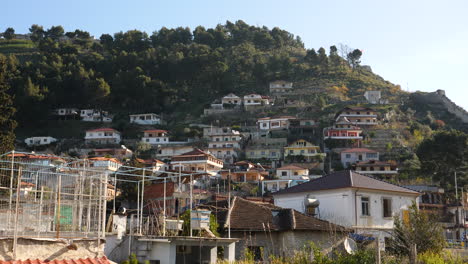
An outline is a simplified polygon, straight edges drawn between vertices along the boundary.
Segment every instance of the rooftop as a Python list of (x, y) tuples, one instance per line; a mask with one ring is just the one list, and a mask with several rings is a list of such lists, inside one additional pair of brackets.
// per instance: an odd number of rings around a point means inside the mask
[(347, 170), (332, 173), (317, 179), (279, 191), (274, 193), (273, 196), (278, 195), (297, 193), (319, 191), (346, 188), (358, 188), (391, 192), (404, 193), (410, 195), (419, 195), (420, 193), (404, 187), (393, 184), (354, 172), (354, 171)]
[(230, 220), (231, 230), (265, 231), (267, 229), (272, 231), (295, 230), (328, 231), (334, 230), (345, 231), (345, 228), (317, 218), (303, 214), (293, 209), (288, 209), (275, 206), (271, 204), (254, 202), (238, 197), (234, 197), (232, 202), (231, 209), (227, 216)]
[(342, 153), (378, 153), (378, 151), (373, 150), (366, 148), (349, 148), (351, 149), (346, 149), (341, 152)]
[(96, 128), (98, 129), (86, 130), (86, 132), (113, 132), (120, 133), (120, 132), (114, 129), (110, 128)]

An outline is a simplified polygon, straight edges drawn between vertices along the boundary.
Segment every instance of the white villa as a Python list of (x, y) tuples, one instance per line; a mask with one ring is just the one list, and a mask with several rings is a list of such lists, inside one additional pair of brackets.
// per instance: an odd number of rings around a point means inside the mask
[(141, 125), (156, 125), (161, 124), (161, 119), (159, 115), (152, 113), (149, 113), (145, 114), (137, 114), (129, 115), (130, 119), (130, 123), (133, 123)]
[(48, 145), (52, 143), (57, 141), (57, 139), (49, 136), (45, 136), (47, 137), (34, 137), (26, 138), (24, 142), (29, 146), (37, 146)]
[(86, 143), (103, 144), (119, 144), (121, 140), (121, 136), (120, 132), (114, 129), (110, 128), (97, 128), (99, 129), (88, 130), (86, 131), (85, 140)]
[(411, 203), (417, 203), (417, 199), (420, 193), (409, 189), (382, 181), (350, 171), (340, 171), (325, 176), (272, 194), (276, 205), (281, 207), (294, 209), (304, 213), (315, 215), (320, 219), (329, 221), (355, 230), (355, 233), (360, 234), (372, 235), (384, 244), (384, 238), (389, 236), (388, 232), (392, 230), (394, 226), (393, 216), (396, 214), (405, 215)]
[(257, 94), (249, 94), (244, 96), (244, 107), (255, 106), (270, 105), (271, 102), (270, 97)]
[(278, 168), (276, 171), (276, 179), (272, 180), (264, 180), (262, 183), (262, 196), (266, 192), (276, 192), (296, 185), (304, 183), (309, 181), (309, 170), (298, 166), (290, 165), (289, 165)]
[(144, 131), (144, 135), (141, 140), (142, 142), (154, 145), (165, 144), (169, 143), (168, 131), (164, 130), (154, 129), (152, 130), (146, 130)]
[(289, 128), (290, 124), (290, 120), (296, 119), (296, 117), (290, 116), (281, 116), (277, 117), (271, 117), (259, 118), (257, 122), (258, 126), (260, 130), (274, 130), (285, 129)]
[(224, 104), (241, 105), (242, 103), (242, 98), (232, 93), (229, 93), (229, 94), (223, 97), (221, 101), (224, 106)]
[(269, 87), (271, 93), (283, 93), (291, 91), (293, 87), (293, 84), (294, 83), (281, 80), (277, 80), (277, 81), (270, 82)]
[(80, 116), (84, 122), (101, 122), (108, 123), (112, 122), (112, 119), (106, 111), (102, 111), (94, 109), (83, 109), (81, 110), (80, 111)]

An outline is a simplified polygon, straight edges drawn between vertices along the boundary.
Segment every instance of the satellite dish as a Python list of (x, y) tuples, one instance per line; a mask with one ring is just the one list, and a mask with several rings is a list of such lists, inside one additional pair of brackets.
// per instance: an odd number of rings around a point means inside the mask
[(356, 242), (353, 239), (349, 238), (345, 238), (345, 240), (343, 242), (344, 247), (345, 251), (349, 254), (354, 254), (358, 249)]

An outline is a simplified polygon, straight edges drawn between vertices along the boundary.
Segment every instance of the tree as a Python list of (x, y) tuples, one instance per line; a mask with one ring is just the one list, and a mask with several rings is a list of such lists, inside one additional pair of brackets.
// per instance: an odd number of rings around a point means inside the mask
[(433, 175), (435, 180), (439, 180), (443, 186), (447, 187), (452, 186), (454, 172), (458, 171), (458, 179), (460, 184), (468, 184), (466, 172), (466, 167), (468, 164), (468, 134), (455, 130), (443, 131), (437, 132), (430, 138), (423, 140), (417, 149), (416, 153), (421, 163), (422, 172), (429, 175)]
[(36, 25), (38, 24), (33, 24), (29, 30), (31, 34), (31, 39), (33, 42), (37, 42), (43, 39), (45, 34), (45, 32), (42, 26)]
[(362, 54), (361, 50), (357, 49), (356, 49), (351, 52), (347, 54), (347, 59), (349, 63), (352, 67), (354, 69), (359, 66), (360, 62), (361, 62), (360, 59), (362, 55)]
[(437, 253), (441, 252), (445, 245), (445, 241), (443, 233), (443, 229), (437, 220), (435, 215), (428, 214), (419, 210), (415, 202), (409, 208), (408, 213), (402, 217), (398, 214), (394, 216), (394, 229), (389, 243), (389, 247), (393, 253), (403, 256), (410, 256), (411, 252), (411, 248), (415, 245), (418, 253), (430, 252)]
[(8, 63), (7, 59), (4, 55), (0, 54), (0, 143), (0, 153), (4, 153), (10, 151), (14, 149), (14, 144), (15, 138), (14, 129), (16, 128), (17, 124), (13, 117), (16, 111), (16, 110), (13, 106), (13, 102), (12, 97), (7, 93), (10, 87), (8, 81)]
[(8, 28), (4, 31), (3, 36), (5, 39), (10, 40), (14, 38), (15, 36), (15, 30), (12, 28), (10, 27)]
[(61, 37), (64, 36), (64, 31), (63, 27), (59, 25), (60, 26), (53, 26), (49, 29), (47, 31), (45, 35), (48, 37), (52, 38), (53, 40), (57, 40)]

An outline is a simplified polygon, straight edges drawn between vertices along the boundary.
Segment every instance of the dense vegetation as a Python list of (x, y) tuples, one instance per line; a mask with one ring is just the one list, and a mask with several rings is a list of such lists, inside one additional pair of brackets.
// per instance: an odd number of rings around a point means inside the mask
[[(144, 111), (171, 113), (178, 112), (200, 114), (202, 107), (214, 99), (229, 92), (243, 94), (251, 92), (266, 93), (268, 81), (279, 79), (295, 81), (308, 81), (313, 84), (340, 87), (348, 96), (361, 95), (366, 89), (380, 89), (387, 93), (398, 91), (399, 87), (388, 82), (359, 65), (362, 53), (342, 45), (339, 50), (336, 46), (330, 47), (328, 52), (323, 48), (307, 50), (299, 37), (278, 28), (254, 27), (239, 21), (206, 29), (200, 26), (193, 30), (181, 27), (173, 29), (163, 28), (150, 34), (136, 30), (101, 35), (98, 41), (92, 38), (88, 32), (78, 30), (67, 32), (59, 25), (46, 30), (36, 24), (30, 27), (33, 50), (27, 58), (18, 59), (12, 56), (8, 59), (9, 67), (18, 74), (10, 80), (18, 111), (19, 124), (44, 119), (51, 109), (59, 106), (96, 107), (129, 112)], [(3, 40), (5, 45), (13, 40)], [(22, 49), (27, 43), (22, 43)]]

